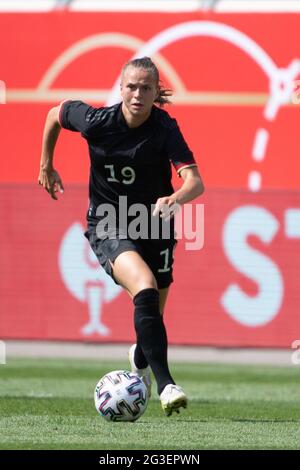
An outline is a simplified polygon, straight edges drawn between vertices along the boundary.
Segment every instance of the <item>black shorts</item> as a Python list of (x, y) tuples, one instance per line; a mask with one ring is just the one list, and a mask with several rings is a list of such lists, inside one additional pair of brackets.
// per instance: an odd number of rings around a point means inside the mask
[(116, 284), (119, 284), (114, 277), (112, 268), (109, 261), (113, 264), (120, 253), (127, 251), (134, 251), (138, 253), (150, 268), (156, 280), (159, 289), (168, 287), (173, 281), (173, 272), (174, 250), (177, 243), (177, 239), (140, 239), (136, 240), (119, 238), (98, 238), (96, 232), (96, 226), (90, 225), (84, 235), (89, 241), (90, 245), (96, 256), (100, 264), (109, 276), (113, 279)]

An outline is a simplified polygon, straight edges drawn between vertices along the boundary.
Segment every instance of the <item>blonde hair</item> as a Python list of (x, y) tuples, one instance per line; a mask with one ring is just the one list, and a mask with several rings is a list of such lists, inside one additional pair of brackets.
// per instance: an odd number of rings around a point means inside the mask
[(172, 102), (167, 98), (173, 95), (172, 90), (164, 88), (162, 84), (159, 76), (159, 72), (156, 66), (152, 60), (148, 57), (144, 57), (140, 58), (132, 59), (123, 66), (122, 71), (122, 78), (127, 68), (130, 66), (143, 69), (152, 73), (159, 91), (158, 97), (153, 101), (162, 107), (166, 104), (170, 104)]

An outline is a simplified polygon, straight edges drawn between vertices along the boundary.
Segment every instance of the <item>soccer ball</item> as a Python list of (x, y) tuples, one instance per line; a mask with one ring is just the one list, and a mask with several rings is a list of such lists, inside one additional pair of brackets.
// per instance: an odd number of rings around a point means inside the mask
[(101, 378), (95, 387), (94, 398), (96, 409), (101, 416), (108, 421), (135, 421), (140, 418), (147, 408), (148, 400), (148, 395), (146, 387), (142, 380), (134, 373), (124, 370), (120, 370), (110, 372)]

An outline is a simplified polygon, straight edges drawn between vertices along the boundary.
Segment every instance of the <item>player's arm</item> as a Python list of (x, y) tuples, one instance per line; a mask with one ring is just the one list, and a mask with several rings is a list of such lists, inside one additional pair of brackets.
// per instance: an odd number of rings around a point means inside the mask
[(38, 183), (46, 189), (53, 199), (57, 200), (56, 194), (59, 190), (62, 194), (64, 190), (61, 178), (53, 166), (54, 151), (57, 140), (61, 130), (61, 127), (59, 119), (59, 115), (60, 107), (58, 106), (52, 108), (49, 112), (46, 119), (43, 135), (42, 146), (42, 151), (40, 163), (40, 170), (38, 179)]
[(184, 168), (180, 171), (180, 175), (184, 181), (180, 189), (171, 195), (172, 199), (176, 202), (181, 205), (186, 203), (192, 200), (204, 193), (204, 187), (202, 179), (196, 166), (190, 167)]
[(204, 191), (204, 186), (200, 175), (198, 170), (196, 166), (193, 166), (184, 168), (180, 171), (180, 175), (184, 181), (180, 189), (173, 193), (172, 195), (160, 198), (157, 200), (155, 208), (153, 215), (156, 215), (161, 212), (161, 216), (167, 220), (175, 214), (176, 210), (176, 206), (173, 205), (177, 204), (182, 205), (192, 200), (201, 195)]

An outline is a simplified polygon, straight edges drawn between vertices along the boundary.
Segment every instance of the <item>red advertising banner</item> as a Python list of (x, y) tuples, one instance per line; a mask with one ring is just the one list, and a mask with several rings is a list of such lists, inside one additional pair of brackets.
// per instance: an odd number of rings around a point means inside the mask
[[(203, 200), (205, 207), (205, 239), (203, 248), (199, 250), (198, 235), (179, 240), (175, 256), (174, 283), (171, 287), (165, 315), (171, 344), (217, 344), (227, 346), (290, 346), (299, 328), (298, 306), (300, 302), (297, 275), (300, 258), (300, 195), (296, 192), (263, 191), (258, 194), (252, 194), (245, 190), (208, 190)], [(41, 194), (35, 188), (9, 185), (1, 189), (0, 217), (7, 220), (0, 234), (1, 273), (0, 290), (1, 306), (0, 327), (1, 337), (60, 339), (95, 341), (131, 341), (134, 337), (132, 303), (127, 293), (113, 282), (99, 266), (83, 234), (85, 224), (82, 216), (86, 209), (86, 188), (70, 188), (55, 205), (45, 192)], [(199, 228), (199, 219), (193, 221)]]
[[(0, 14), (1, 65), (0, 70), (0, 226), (0, 338), (34, 338), (97, 341), (131, 341), (134, 337), (131, 300), (107, 277), (95, 261), (83, 233), (85, 221), (89, 164), (86, 142), (77, 134), (62, 131), (56, 150), (56, 166), (66, 186), (66, 193), (56, 203), (36, 185), (43, 127), (48, 110), (64, 99), (81, 99), (97, 106), (118, 102), (119, 74), (123, 64), (135, 55), (150, 55), (158, 65), (164, 83), (174, 90), (173, 105), (166, 110), (177, 119), (198, 163), (206, 188), (206, 195), (197, 201), (205, 203), (205, 241), (202, 250), (187, 250), (183, 239), (176, 250), (175, 282), (170, 291), (166, 313), (170, 343), (211, 344), (229, 346), (272, 346), (289, 347), (296, 338), (300, 325), (297, 313), (300, 305), (297, 284), (299, 261), (300, 213), (298, 126), (300, 114), (298, 87), (300, 76), (300, 14), (250, 14), (182, 13), (178, 14), (136, 13), (71, 13), (60, 11), (46, 14)], [(182, 183), (174, 174), (174, 187)]]

